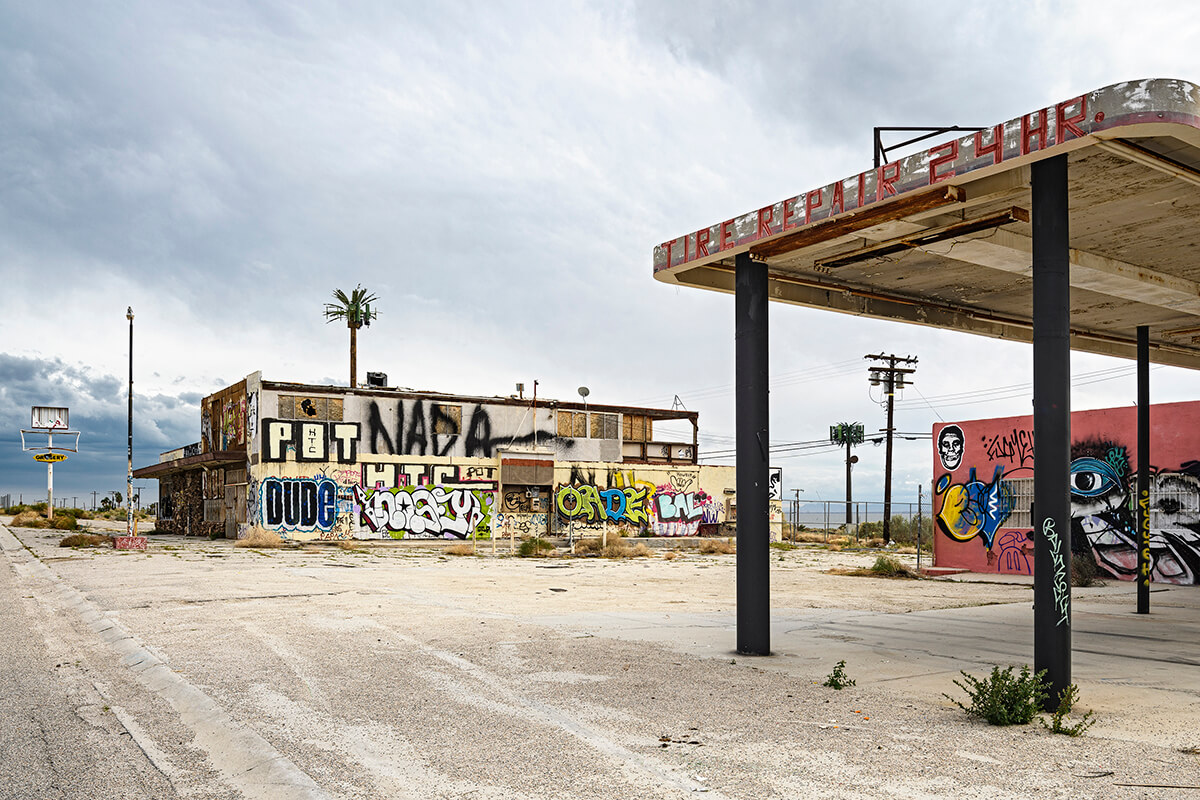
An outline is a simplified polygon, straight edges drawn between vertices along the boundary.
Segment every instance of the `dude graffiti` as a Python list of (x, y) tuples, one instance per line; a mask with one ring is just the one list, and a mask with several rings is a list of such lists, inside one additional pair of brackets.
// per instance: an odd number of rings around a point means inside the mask
[(268, 477), (263, 479), (259, 487), (260, 497), (259, 507), (263, 526), (283, 532), (300, 531), (331, 531), (337, 519), (337, 483), (323, 476), (312, 478), (286, 478)]
[(372, 488), (353, 486), (355, 501), (360, 508), (360, 522), (371, 531), (395, 538), (435, 538), (456, 539), (490, 538), (495, 493), (474, 489), (451, 489), (439, 486), (405, 486), (389, 488)]

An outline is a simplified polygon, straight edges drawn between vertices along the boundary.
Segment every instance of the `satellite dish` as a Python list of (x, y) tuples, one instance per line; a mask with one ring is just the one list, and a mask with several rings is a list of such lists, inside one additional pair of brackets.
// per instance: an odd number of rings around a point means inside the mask
[(590, 391), (587, 386), (582, 386), (578, 388), (578, 393), (582, 398), (586, 398), (590, 395)]

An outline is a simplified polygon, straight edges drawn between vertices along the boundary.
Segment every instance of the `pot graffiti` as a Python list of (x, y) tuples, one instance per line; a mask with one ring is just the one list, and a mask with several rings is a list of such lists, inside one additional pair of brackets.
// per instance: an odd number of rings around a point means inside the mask
[(330, 531), (337, 519), (337, 484), (322, 475), (314, 478), (301, 478), (293, 479), (269, 477), (263, 479), (260, 486), (261, 500), (260, 505), (264, 526), (283, 531)]
[(355, 500), (359, 506), (361, 523), (374, 532), (386, 532), (393, 538), (438, 538), (457, 539), (490, 537), (494, 497), (494, 493), (480, 490), (450, 489), (438, 486), (422, 487), (367, 488), (355, 485), (353, 489)]

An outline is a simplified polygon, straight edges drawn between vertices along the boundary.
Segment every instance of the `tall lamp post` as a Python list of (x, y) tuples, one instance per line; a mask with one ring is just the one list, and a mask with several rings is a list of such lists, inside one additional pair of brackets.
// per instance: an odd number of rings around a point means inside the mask
[(129, 376), (128, 399), (128, 454), (127, 489), (126, 497), (127, 507), (127, 536), (132, 537), (134, 533), (133, 523), (132, 488), (133, 473), (132, 466), (133, 426), (133, 326), (134, 316), (131, 305), (127, 309), (127, 318), (129, 322)]

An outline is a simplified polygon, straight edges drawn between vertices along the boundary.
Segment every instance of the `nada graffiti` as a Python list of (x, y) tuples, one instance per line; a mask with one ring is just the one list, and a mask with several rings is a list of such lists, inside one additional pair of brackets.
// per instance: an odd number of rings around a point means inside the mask
[(448, 413), (442, 403), (426, 403), (422, 400), (397, 403), (391, 425), (386, 422), (378, 402), (373, 400), (367, 406), (366, 434), (364, 442), (367, 452), (383, 455), (449, 455), (461, 444), (461, 455), (468, 457), (494, 457), (496, 448), (502, 446), (538, 444), (569, 450), (575, 443), (569, 438), (558, 439), (555, 431), (548, 428), (518, 436), (506, 431), (493, 436), (492, 416), (481, 403), (468, 413), (464, 406), (458, 418)]
[(1014, 428), (1009, 432), (982, 438), (986, 453), (992, 461), (1008, 461), (1011, 465), (1022, 466), (1033, 463), (1034, 450), (1033, 443), (1033, 434), (1031, 430)]
[(353, 486), (355, 500), (360, 507), (360, 521), (373, 532), (386, 532), (393, 538), (490, 538), (494, 497), (494, 493), (475, 489), (451, 489), (439, 486), (425, 487), (406, 486), (389, 488), (371, 488)]
[(997, 465), (991, 483), (985, 484), (977, 479), (974, 466), (970, 469), (967, 481), (961, 484), (952, 484), (950, 475), (942, 475), (936, 486), (936, 492), (942, 496), (942, 506), (936, 518), (939, 529), (956, 541), (968, 541), (979, 536), (983, 541), (987, 550), (991, 552), (997, 531), (1010, 514), (1013, 502), (1011, 492), (1001, 481), (1004, 467)]
[(312, 478), (285, 478), (267, 477), (262, 480), (260, 506), (264, 526), (285, 531), (330, 531), (337, 520), (337, 485), (323, 475)]
[(357, 461), (357, 444), (359, 436), (359, 424), (346, 422), (321, 422), (266, 419), (263, 423), (262, 461), (267, 462), (282, 462), (287, 460), (289, 449), (294, 450), (296, 460), (302, 462), (317, 462), (336, 461), (340, 463), (353, 463)]

